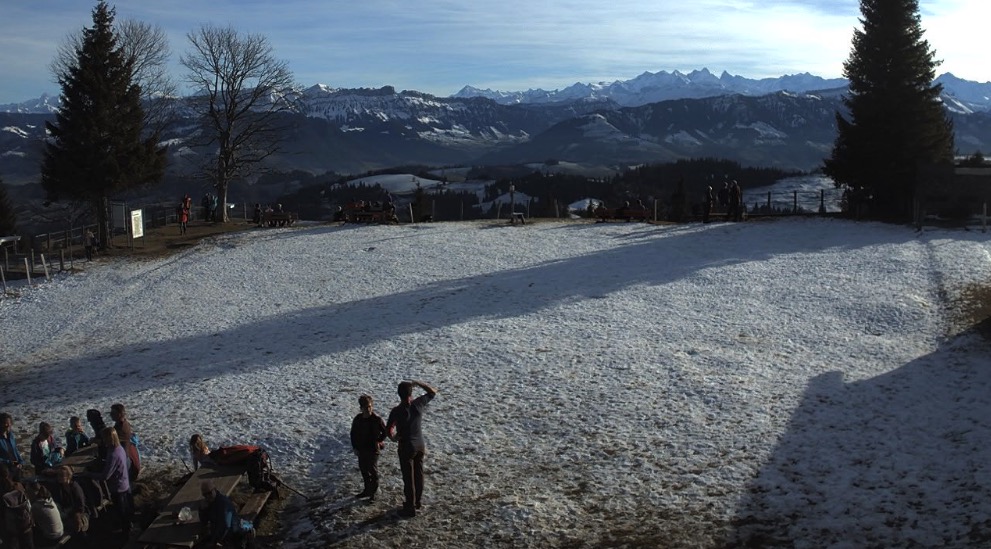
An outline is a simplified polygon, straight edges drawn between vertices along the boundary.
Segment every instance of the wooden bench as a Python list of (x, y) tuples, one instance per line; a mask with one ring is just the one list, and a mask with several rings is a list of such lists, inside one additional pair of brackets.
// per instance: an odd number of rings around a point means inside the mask
[(635, 206), (615, 208), (606, 208), (601, 206), (595, 210), (595, 216), (600, 220), (597, 222), (607, 222), (610, 220), (623, 220), (628, 222), (633, 220), (644, 221), (648, 221), (652, 219), (653, 212), (645, 207)]
[(254, 493), (248, 497), (239, 510), (240, 519), (251, 521), (253, 524), (270, 497), (272, 492), (267, 490)]
[(78, 449), (73, 453), (63, 458), (62, 464), (70, 467), (74, 473), (78, 473), (90, 470), (97, 465), (99, 460), (98, 455), (98, 446), (95, 442), (89, 445)]
[(47, 541), (38, 541), (36, 537), (35, 546), (34, 544), (35, 549), (49, 549), (53, 548), (62, 547), (66, 545), (72, 540), (72, 536), (67, 534), (62, 536), (59, 540)]
[(268, 211), (263, 213), (262, 221), (262, 225), (266, 225), (270, 227), (277, 227), (292, 226), (298, 219), (297, 213), (289, 212), (282, 212)]
[[(218, 491), (229, 497), (244, 475), (245, 471), (244, 467), (214, 467), (204, 466), (195, 471), (177, 491), (151, 524), (138, 539), (139, 545), (155, 547), (194, 547), (201, 530), (198, 511), (202, 497), (200, 486), (203, 480), (211, 480)], [(185, 506), (193, 513), (191, 520), (183, 522), (177, 520), (178, 513)]]
[(396, 215), (395, 208), (389, 204), (356, 202), (349, 204), (344, 208), (343, 213), (344, 221), (355, 223), (398, 223), (398, 218)]

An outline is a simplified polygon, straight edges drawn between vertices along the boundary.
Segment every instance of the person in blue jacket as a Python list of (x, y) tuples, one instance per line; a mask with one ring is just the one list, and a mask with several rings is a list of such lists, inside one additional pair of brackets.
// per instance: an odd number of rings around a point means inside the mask
[(80, 417), (73, 415), (70, 419), (70, 428), (65, 432), (66, 442), (66, 455), (70, 455), (79, 449), (90, 445), (90, 440), (83, 428)]
[(21, 469), (23, 461), (19, 453), (14, 435), (12, 431), (12, 427), (13, 423), (11, 414), (6, 413), (0, 413), (0, 464), (8, 468), (11, 474), (11, 478), (15, 480), (19, 480), (21, 476)]
[(203, 533), (204, 537), (203, 542), (196, 546), (200, 547), (223, 547), (227, 543), (245, 541), (248, 546), (252, 546), (251, 526), (239, 517), (230, 498), (219, 491), (215, 486), (212, 480), (203, 480), (200, 487), (204, 501), (204, 505), (200, 510), (200, 521), (204, 529)]

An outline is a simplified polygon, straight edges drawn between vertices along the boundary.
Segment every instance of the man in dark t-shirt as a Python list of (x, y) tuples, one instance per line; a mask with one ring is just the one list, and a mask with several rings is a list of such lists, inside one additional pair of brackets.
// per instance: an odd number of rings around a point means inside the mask
[[(398, 454), (403, 478), (405, 499), (401, 516), (410, 517), (416, 516), (416, 509), (421, 508), (424, 481), (422, 464), (425, 453), (425, 443), (421, 427), (423, 414), (428, 404), (438, 392), (436, 388), (419, 381), (404, 381), (399, 384), (397, 391), (401, 402), (391, 410), (387, 421), (386, 430), (390, 439), (398, 442)], [(413, 400), (412, 395), (414, 386), (424, 390), (425, 394)]]

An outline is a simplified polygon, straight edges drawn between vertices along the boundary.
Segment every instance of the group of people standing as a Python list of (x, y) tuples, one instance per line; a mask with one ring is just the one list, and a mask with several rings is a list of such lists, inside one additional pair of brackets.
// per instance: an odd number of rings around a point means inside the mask
[(742, 221), (743, 211), (743, 206), (742, 191), (737, 181), (734, 180), (730, 181), (725, 181), (723, 186), (715, 195), (711, 186), (707, 186), (703, 199), (703, 222), (708, 223), (711, 219), (711, 215), (716, 204), (725, 212), (727, 220), (736, 221)]
[[(79, 417), (70, 417), (64, 445), (54, 436), (54, 429), (50, 423), (42, 421), (30, 447), (29, 461), (34, 474), (30, 475), (18, 448), (13, 430), (13, 417), (7, 413), (0, 413), (0, 495), (4, 503), (0, 506), (0, 535), (4, 547), (33, 548), (35, 538), (45, 541), (56, 541), (65, 535), (85, 537), (91, 520), (99, 515), (106, 498), (111, 502), (114, 513), (119, 519), (121, 536), (126, 540), (130, 534), (133, 511), (131, 488), (141, 469), (137, 443), (123, 404), (113, 404), (110, 414), (115, 423), (112, 427), (105, 424), (99, 411), (90, 409), (86, 414), (94, 433), (93, 439), (88, 436)], [(93, 444), (97, 446), (97, 462), (85, 471), (76, 472), (62, 460)]]
[[(379, 487), (379, 477), (377, 465), (378, 457), (386, 438), (397, 442), (399, 462), (404, 485), (404, 501), (400, 516), (413, 517), (422, 506), (424, 487), (423, 462), (426, 452), (425, 440), (422, 431), (422, 419), (429, 403), (438, 393), (437, 389), (420, 381), (403, 381), (398, 386), (397, 392), (401, 402), (392, 409), (385, 421), (373, 411), (373, 397), (366, 394), (359, 397), (358, 401), (361, 412), (353, 418), (350, 434), (351, 444), (357, 459), (363, 482), (363, 490), (355, 497), (373, 499)], [(413, 392), (418, 387), (425, 393), (414, 399)]]
[[(204, 195), (201, 200), (202, 214), (203, 221), (223, 221), (223, 213), (219, 207), (219, 197), (215, 194), (211, 192)], [(188, 224), (192, 219), (193, 215), (192, 208), (192, 199), (189, 194), (185, 194), (182, 198), (176, 210), (176, 215), (180, 230), (180, 235), (186, 234), (188, 228)]]

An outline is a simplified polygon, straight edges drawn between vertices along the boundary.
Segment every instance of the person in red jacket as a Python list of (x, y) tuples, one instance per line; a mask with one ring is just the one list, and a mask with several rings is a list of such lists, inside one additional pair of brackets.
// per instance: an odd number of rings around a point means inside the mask
[(189, 208), (183, 204), (180, 207), (177, 213), (180, 229), (180, 235), (184, 235), (187, 231), (188, 224), (190, 212)]

